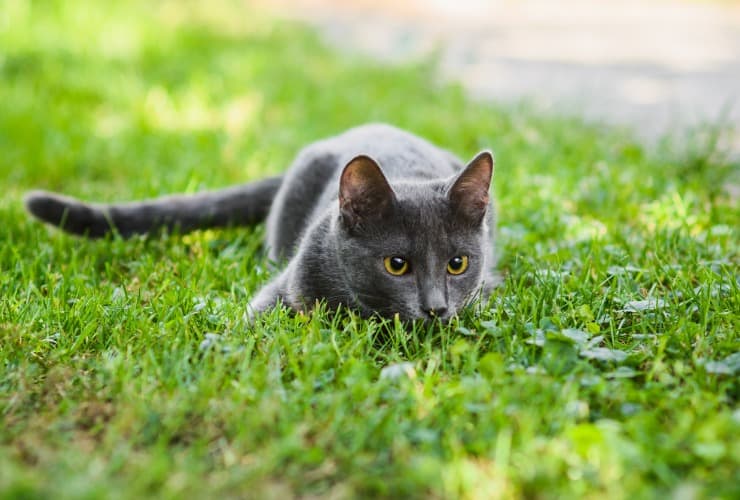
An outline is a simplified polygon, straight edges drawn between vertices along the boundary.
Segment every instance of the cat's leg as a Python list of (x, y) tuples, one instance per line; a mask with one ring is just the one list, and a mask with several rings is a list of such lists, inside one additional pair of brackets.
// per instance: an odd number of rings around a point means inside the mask
[(262, 287), (250, 301), (247, 306), (245, 317), (251, 325), (258, 315), (275, 307), (280, 303), (285, 301), (285, 288), (287, 281), (287, 270), (284, 270), (275, 278)]

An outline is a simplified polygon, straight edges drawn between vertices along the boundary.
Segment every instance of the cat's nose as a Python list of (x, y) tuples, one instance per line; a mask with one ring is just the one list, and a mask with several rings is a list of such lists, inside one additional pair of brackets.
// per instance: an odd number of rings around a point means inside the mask
[(443, 318), (447, 312), (447, 303), (445, 291), (443, 286), (437, 286), (432, 282), (428, 282), (423, 284), (421, 289), (419, 305), (423, 313), (423, 315), (433, 319), (436, 318)]
[(433, 319), (436, 318), (443, 318), (447, 312), (447, 308), (443, 306), (439, 306), (431, 308), (424, 308), (423, 311), (428, 317)]

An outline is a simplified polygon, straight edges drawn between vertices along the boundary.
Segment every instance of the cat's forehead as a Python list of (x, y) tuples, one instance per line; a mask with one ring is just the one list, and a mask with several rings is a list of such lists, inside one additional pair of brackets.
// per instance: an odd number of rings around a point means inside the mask
[(431, 242), (443, 246), (456, 246), (472, 244), (477, 240), (481, 232), (459, 222), (452, 210), (449, 200), (446, 194), (446, 185), (441, 182), (420, 184), (404, 184), (394, 187), (397, 198), (396, 208), (392, 217), (384, 221), (385, 233), (388, 241), (400, 244), (424, 245)]
[(392, 188), (400, 205), (408, 208), (429, 206), (444, 207), (447, 203), (447, 199), (446, 194), (447, 186), (445, 182), (437, 180), (436, 181), (416, 182), (406, 182), (392, 183)]
[(392, 186), (396, 196), (396, 204), (397, 210), (407, 216), (412, 216), (417, 218), (426, 214), (430, 215), (433, 213), (441, 215), (449, 211), (449, 202), (444, 192), (444, 186), (439, 182), (428, 182), (424, 183), (401, 183)]

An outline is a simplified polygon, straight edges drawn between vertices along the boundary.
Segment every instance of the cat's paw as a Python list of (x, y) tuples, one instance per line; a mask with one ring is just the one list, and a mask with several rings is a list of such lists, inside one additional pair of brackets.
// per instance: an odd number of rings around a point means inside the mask
[(243, 319), (246, 325), (251, 328), (255, 326), (259, 322), (259, 318), (265, 313), (277, 307), (280, 302), (280, 296), (277, 294), (270, 294), (266, 289), (262, 289), (247, 305), (243, 315)]
[(251, 301), (246, 307), (246, 309), (242, 317), (244, 324), (249, 328), (255, 327), (261, 314), (265, 310), (257, 310), (253, 307)]

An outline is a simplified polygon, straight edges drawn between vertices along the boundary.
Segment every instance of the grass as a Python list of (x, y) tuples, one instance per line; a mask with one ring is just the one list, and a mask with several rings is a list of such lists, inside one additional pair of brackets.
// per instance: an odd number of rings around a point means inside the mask
[[(9, 498), (366, 496), (468, 498), (515, 497), (737, 497), (740, 465), (738, 207), (723, 187), (737, 176), (737, 166), (700, 141), (657, 152), (643, 149), (628, 134), (586, 126), (573, 119), (541, 117), (525, 108), (504, 109), (468, 100), (458, 87), (433, 85), (431, 62), (391, 68), (332, 54), (306, 29), (271, 18), (239, 3), (47, 1), (4, 0), (0, 14), (0, 172), (5, 194), (0, 204), (0, 496)], [(505, 282), (488, 304), (449, 327), (409, 331), (396, 324), (385, 337), (376, 322), (321, 311), (303, 318), (275, 310), (257, 331), (246, 328), (241, 319), (246, 302), (270, 272), (260, 247), (261, 227), (131, 240), (85, 241), (51, 231), (26, 217), (21, 202), (25, 190), (44, 187), (95, 200), (119, 200), (224, 186), (282, 171), (302, 145), (365, 121), (387, 121), (409, 129), (467, 157), (488, 146), (497, 152), (495, 191), (500, 211), (499, 247)]]

